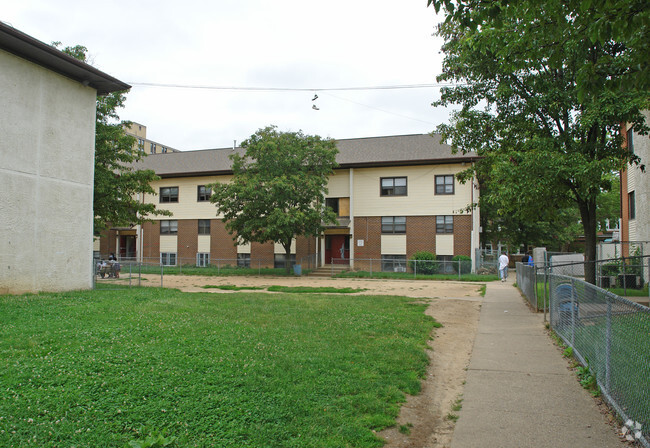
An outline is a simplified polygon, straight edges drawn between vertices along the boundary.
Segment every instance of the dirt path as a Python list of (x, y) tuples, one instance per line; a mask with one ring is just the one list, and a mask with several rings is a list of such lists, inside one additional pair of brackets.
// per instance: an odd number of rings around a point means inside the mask
[[(273, 285), (291, 286), (336, 287), (362, 288), (367, 290), (356, 294), (385, 295), (398, 295), (421, 299), (430, 305), (425, 311), (444, 326), (434, 331), (435, 337), (430, 341), (428, 354), (431, 361), (419, 395), (409, 397), (401, 410), (396, 427), (383, 431), (379, 435), (388, 440), (384, 448), (446, 448), (450, 446), (455, 423), (447, 417), (456, 401), (462, 397), (466, 375), (477, 329), (482, 298), (478, 295), (481, 284), (476, 283), (392, 280), (342, 279), (299, 277), (280, 278), (276, 277), (211, 277), (189, 276), (165, 276), (163, 286), (189, 292), (231, 293), (229, 291), (214, 289), (204, 289), (206, 285), (226, 285), (267, 287)], [(144, 283), (153, 286), (160, 284), (160, 277), (147, 275)]]

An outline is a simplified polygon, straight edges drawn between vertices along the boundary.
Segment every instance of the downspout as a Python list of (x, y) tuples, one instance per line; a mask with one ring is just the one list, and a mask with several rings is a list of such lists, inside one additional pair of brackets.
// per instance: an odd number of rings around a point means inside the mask
[(354, 269), (355, 250), (354, 227), (354, 169), (350, 167), (349, 172), (349, 188), (350, 206), (349, 204), (350, 212), (349, 210), (350, 216), (350, 242), (349, 240), (350, 248), (350, 269)]

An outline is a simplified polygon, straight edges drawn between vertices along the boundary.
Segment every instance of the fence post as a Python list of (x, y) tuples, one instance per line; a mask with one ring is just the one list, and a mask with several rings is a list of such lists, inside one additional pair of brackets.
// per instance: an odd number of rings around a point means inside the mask
[(138, 265), (139, 269), (138, 274), (139, 272), (138, 283), (139, 288), (141, 285), (141, 271), (142, 263), (141, 261)]
[(370, 262), (370, 276), (372, 279), (373, 273), (373, 260), (371, 257)]
[(571, 346), (574, 347), (575, 345), (575, 279), (571, 276)]
[(626, 268), (625, 257), (622, 258), (623, 270), (623, 280), (624, 296), (627, 296), (626, 279)]
[(129, 263), (129, 287), (131, 287), (132, 277), (132, 263)]
[(548, 269), (546, 265), (544, 267), (544, 322), (547, 322), (547, 302), (549, 305), (549, 312), (550, 310), (550, 287), (548, 273)]
[(605, 387), (608, 394), (610, 390), (610, 366), (611, 356), (612, 322), (612, 299), (606, 294), (607, 304), (607, 309), (606, 332), (606, 345), (605, 376)]
[(164, 270), (164, 266), (161, 262), (161, 289), (163, 286), (163, 278)]

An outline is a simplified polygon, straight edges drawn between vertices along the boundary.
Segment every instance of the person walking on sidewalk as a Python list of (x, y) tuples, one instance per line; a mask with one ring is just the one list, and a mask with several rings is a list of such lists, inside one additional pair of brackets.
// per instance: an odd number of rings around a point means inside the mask
[(500, 256), (498, 260), (499, 266), (499, 275), (501, 279), (502, 282), (505, 282), (507, 278), (509, 259), (506, 253), (506, 251), (503, 251), (502, 255)]

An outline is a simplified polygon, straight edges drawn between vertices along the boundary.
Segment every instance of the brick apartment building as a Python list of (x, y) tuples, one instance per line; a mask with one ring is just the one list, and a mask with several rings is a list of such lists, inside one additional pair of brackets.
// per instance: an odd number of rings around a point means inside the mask
[[(450, 147), (442, 143), (437, 135), (420, 134), (337, 140), (339, 165), (329, 181), (326, 203), (338, 214), (338, 223), (329, 226), (319, 238), (297, 237), (290, 262), (301, 263), (308, 257), (320, 264), (347, 264), (356, 269), (367, 269), (371, 258), (376, 269), (391, 270), (404, 269), (407, 259), (418, 251), (433, 251), (440, 259), (449, 260), (456, 255), (474, 256), (479, 244), (479, 210), (467, 211), (469, 205), (478, 202), (479, 191), (476, 182), (459, 183), (455, 175), (476, 161), (475, 154), (453, 154)], [(158, 217), (154, 222), (127, 229), (111, 229), (98, 248), (102, 255), (114, 252), (120, 256), (169, 265), (184, 264), (229, 264), (282, 267), (286, 263), (284, 250), (279, 244), (236, 244), (217, 215), (215, 205), (209, 202), (210, 192), (206, 186), (217, 181), (226, 182), (232, 175), (229, 156), (240, 147), (195, 151), (158, 153), (147, 156), (139, 165), (144, 169), (152, 169), (162, 178), (153, 185), (158, 196), (148, 195), (142, 199), (174, 213), (172, 217)]]

